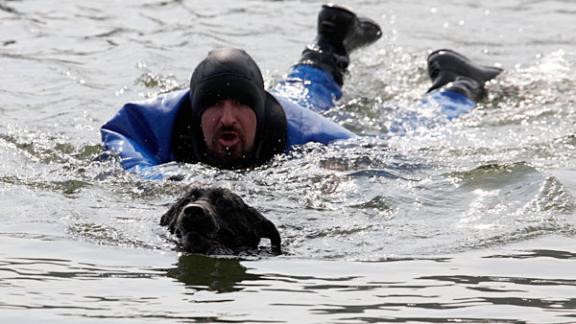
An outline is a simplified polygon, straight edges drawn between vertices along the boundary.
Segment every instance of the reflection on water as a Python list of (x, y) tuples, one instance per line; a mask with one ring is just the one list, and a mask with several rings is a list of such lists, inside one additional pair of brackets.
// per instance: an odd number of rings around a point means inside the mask
[(199, 255), (183, 255), (178, 258), (177, 268), (167, 269), (167, 276), (175, 279), (183, 283), (192, 288), (201, 290), (206, 289), (220, 293), (232, 292), (242, 290), (240, 286), (243, 281), (257, 280), (261, 280), (261, 277), (256, 275), (247, 273), (245, 267), (241, 265), (239, 260), (235, 259), (209, 257)]
[[(491, 322), (518, 323), (540, 319), (556, 319), (560, 322), (569, 322), (574, 308), (573, 290), (576, 283), (571, 265), (572, 253), (550, 249), (517, 249), (525, 244), (512, 245), (496, 254), (486, 251), (470, 252), (442, 258), (393, 258), (372, 263), (316, 260), (283, 257), (255, 260), (243, 260), (192, 255), (159, 255), (144, 249), (119, 249), (111, 247), (96, 249), (88, 243), (75, 243), (66, 238), (47, 235), (19, 235), (1, 232), (0, 243), (21, 256), (10, 256), (3, 252), (0, 264), (0, 284), (7, 299), (0, 301), (0, 309), (4, 320), (22, 319), (20, 311), (25, 310), (29, 319), (42, 319), (56, 317), (59, 321), (72, 323), (98, 319), (115, 322), (150, 320), (197, 322), (278, 322), (278, 318), (290, 322), (414, 322)], [(529, 246), (547, 247), (572, 242), (569, 238), (551, 237), (533, 241)], [(30, 246), (42, 247), (45, 257), (29, 257), (36, 254)]]
[[(575, 192), (576, 56), (573, 3), (565, 2), (504, 0), (479, 3), (344, 1), (359, 12), (368, 14), (381, 22), (385, 36), (377, 45), (354, 54), (342, 102), (326, 115), (365, 137), (327, 147), (309, 145), (266, 166), (242, 172), (223, 171), (200, 165), (165, 165), (165, 172), (174, 176), (167, 182), (149, 182), (122, 172), (115, 161), (101, 160), (98, 127), (111, 117), (122, 103), (187, 86), (192, 66), (214, 46), (245, 47), (258, 61), (270, 85), (297, 59), (305, 43), (313, 39), (319, 2), (281, 1), (107, 1), (88, 3), (64, 0), (42, 3), (23, 0), (0, 2), (0, 246), (0, 285), (5, 299), (0, 300), (1, 322), (47, 323), (116, 322), (233, 322), (354, 323), (363, 322), (566, 323), (575, 321), (574, 283)], [(189, 184), (229, 187), (279, 226), (287, 255), (282, 257), (239, 260), (177, 254), (166, 230), (158, 225), (160, 216)], [(506, 72), (489, 86), (490, 97), (470, 114), (449, 124), (420, 129), (401, 137), (386, 132), (396, 117), (419, 112), (417, 102), (428, 87), (424, 59), (428, 50), (451, 47), (481, 61), (504, 66)]]

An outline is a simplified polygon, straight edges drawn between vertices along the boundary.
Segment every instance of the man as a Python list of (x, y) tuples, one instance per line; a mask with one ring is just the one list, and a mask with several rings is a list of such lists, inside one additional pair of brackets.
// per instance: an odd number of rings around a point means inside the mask
[[(188, 163), (204, 163), (221, 168), (233, 169), (264, 165), (275, 155), (288, 152), (295, 146), (311, 142), (327, 144), (333, 141), (352, 138), (357, 135), (316, 113), (333, 107), (335, 100), (339, 99), (351, 51), (373, 43), (381, 37), (381, 30), (377, 23), (367, 18), (359, 17), (350, 10), (334, 5), (323, 5), (318, 17), (317, 36), (313, 44), (304, 50), (300, 61), (291, 70), (287, 77), (269, 91), (265, 90), (262, 75), (257, 65), (247, 53), (238, 49), (215, 49), (197, 66), (192, 75), (189, 90), (175, 92), (144, 102), (126, 104), (101, 130), (104, 148), (120, 156), (122, 165), (128, 171), (154, 178), (162, 177), (153, 171), (155, 166), (174, 161)], [(429, 99), (444, 105), (450, 111), (467, 111), (484, 96), (484, 83), (500, 73), (499, 69), (475, 65), (464, 57), (452, 51), (445, 50), (432, 53), (428, 58), (429, 72), (434, 84), (430, 90)]]

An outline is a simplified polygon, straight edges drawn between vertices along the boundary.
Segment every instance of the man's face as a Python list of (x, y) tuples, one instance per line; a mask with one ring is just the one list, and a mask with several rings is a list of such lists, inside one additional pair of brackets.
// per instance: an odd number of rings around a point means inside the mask
[(235, 100), (222, 100), (205, 110), (201, 117), (201, 126), (205, 142), (207, 146), (208, 152), (211, 156), (226, 165), (240, 164), (243, 159), (249, 156), (254, 146), (257, 122), (257, 118), (255, 113), (250, 107)]

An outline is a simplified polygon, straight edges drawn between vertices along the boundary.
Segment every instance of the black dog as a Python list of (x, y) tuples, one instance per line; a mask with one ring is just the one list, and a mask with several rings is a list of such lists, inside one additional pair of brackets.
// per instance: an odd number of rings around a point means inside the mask
[(249, 206), (237, 195), (226, 189), (218, 188), (192, 188), (181, 198), (162, 216), (160, 225), (169, 227), (170, 232), (178, 237), (180, 246), (187, 252), (206, 254), (234, 254), (257, 249), (261, 238), (269, 238), (271, 242), (271, 252), (277, 255), (281, 253), (281, 238), (274, 224), (267, 219), (255, 209)]

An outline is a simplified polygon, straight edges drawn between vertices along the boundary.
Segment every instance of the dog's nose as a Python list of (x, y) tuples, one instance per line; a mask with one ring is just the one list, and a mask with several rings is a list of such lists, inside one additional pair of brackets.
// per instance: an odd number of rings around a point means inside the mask
[(197, 204), (189, 204), (183, 208), (181, 214), (179, 218), (179, 225), (181, 232), (186, 233), (192, 231), (200, 234), (209, 236), (213, 234), (218, 231), (219, 227), (210, 212), (204, 206)]
[(190, 204), (186, 206), (185, 206), (183, 210), (183, 212), (185, 215), (196, 216), (200, 216), (205, 214), (205, 212), (203, 208), (199, 205), (194, 204)]

